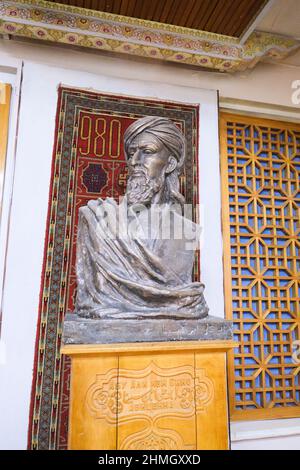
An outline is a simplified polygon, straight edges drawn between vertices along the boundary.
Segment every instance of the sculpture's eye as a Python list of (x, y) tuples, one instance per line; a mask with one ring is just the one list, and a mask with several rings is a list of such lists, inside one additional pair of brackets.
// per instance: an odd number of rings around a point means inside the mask
[(151, 149), (149, 148), (145, 148), (147, 149), (144, 149), (144, 153), (147, 155), (153, 154), (155, 152)]

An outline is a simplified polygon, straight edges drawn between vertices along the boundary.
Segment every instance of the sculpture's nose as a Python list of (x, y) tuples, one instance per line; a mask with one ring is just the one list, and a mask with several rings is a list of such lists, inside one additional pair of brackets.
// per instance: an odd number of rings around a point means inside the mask
[(137, 165), (141, 163), (141, 159), (139, 149), (137, 149), (132, 156), (130, 162), (131, 165), (133, 166)]

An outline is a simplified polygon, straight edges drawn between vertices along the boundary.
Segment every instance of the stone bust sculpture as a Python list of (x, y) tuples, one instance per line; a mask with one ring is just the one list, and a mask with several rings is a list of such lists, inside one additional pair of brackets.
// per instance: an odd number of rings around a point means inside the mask
[(138, 120), (127, 129), (124, 136), (124, 148), (129, 171), (126, 193), (119, 204), (112, 198), (93, 200), (79, 210), (78, 240), (77, 245), (77, 289), (76, 312), (80, 317), (105, 319), (124, 318), (171, 318), (176, 319), (203, 318), (209, 313), (203, 294), (203, 283), (192, 282), (192, 272), (194, 260), (194, 251), (197, 241), (197, 226), (183, 215), (184, 196), (179, 192), (179, 178), (185, 159), (185, 139), (182, 133), (174, 123), (166, 118), (149, 116)]

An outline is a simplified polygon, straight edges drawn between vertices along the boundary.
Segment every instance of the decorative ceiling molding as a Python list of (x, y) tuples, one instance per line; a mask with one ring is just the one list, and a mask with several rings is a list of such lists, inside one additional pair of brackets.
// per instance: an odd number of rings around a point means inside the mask
[(166, 0), (165, 1), (159, 0), (52, 0), (56, 3), (78, 7), (133, 18), (137, 18), (164, 24), (207, 31), (214, 33), (240, 38), (245, 31), (247, 31), (259, 15), (276, 0)]
[(253, 32), (246, 42), (242, 45), (238, 39), (181, 27), (94, 11), (45, 1), (36, 0), (0, 1), (0, 34), (49, 41), (56, 43), (74, 45), (113, 52), (122, 53), (209, 68), (221, 71), (236, 71), (254, 67), (262, 59), (282, 59), (300, 47), (300, 42), (293, 39), (262, 32)]

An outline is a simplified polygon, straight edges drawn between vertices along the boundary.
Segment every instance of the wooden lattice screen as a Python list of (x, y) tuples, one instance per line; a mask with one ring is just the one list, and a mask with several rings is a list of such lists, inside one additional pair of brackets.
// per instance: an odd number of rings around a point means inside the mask
[(229, 362), (230, 404), (232, 418), (237, 420), (256, 419), (265, 419), (300, 416), (300, 365), (293, 356), (294, 341), (300, 339), (300, 141), (300, 125), (222, 113), (220, 125), (221, 145), (222, 199), (223, 234), (224, 238), (224, 267), (226, 316), (233, 319), (235, 338), (239, 345), (231, 356)]

